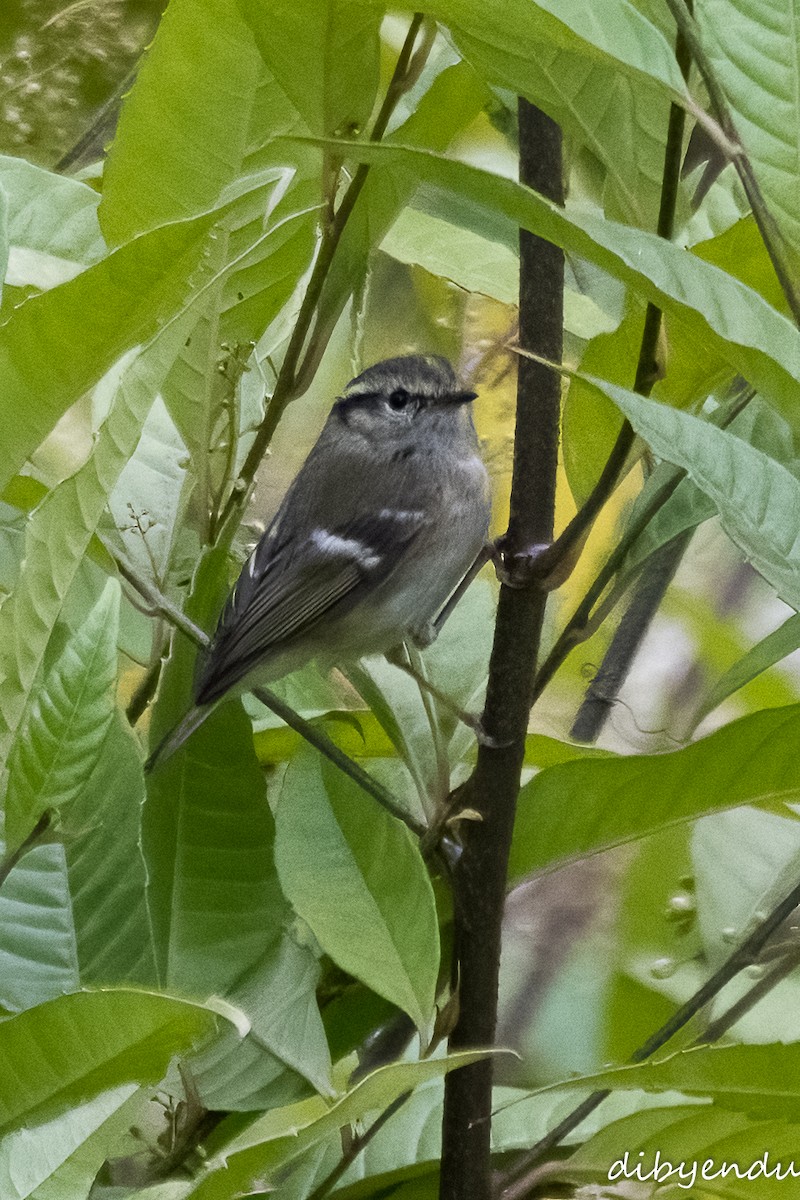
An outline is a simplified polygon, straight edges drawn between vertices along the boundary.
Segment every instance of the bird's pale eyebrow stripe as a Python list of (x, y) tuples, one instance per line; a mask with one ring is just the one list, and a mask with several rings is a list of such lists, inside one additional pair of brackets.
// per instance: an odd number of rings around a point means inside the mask
[(381, 561), (381, 555), (375, 553), (374, 549), (357, 539), (342, 537), (320, 527), (311, 532), (311, 540), (321, 552), (337, 556), (344, 556), (356, 560), (359, 565), (368, 569), (378, 566)]

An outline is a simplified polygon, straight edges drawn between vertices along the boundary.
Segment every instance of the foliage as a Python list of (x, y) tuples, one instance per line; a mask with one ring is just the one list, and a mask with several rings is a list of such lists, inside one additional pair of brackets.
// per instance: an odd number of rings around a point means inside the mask
[[(724, 1047), (674, 1042), (652, 1061), (623, 1065), (637, 1046), (704, 982), (748, 931), (797, 881), (799, 680), (783, 662), (800, 646), (800, 340), (789, 287), (799, 255), (797, 33), (779, 0), (695, 0), (704, 75), (680, 72), (669, 5), (650, 0), (433, 1), (420, 21), (372, 0), (171, 0), (123, 101), (107, 155), (78, 178), (41, 167), (67, 135), (62, 121), (28, 127), (26, 157), (0, 156), (0, 420), (0, 771), (5, 856), (0, 867), (0, 1195), (5, 1200), (230, 1200), (276, 1188), (286, 1197), (423, 1197), (436, 1194), (444, 1075), (491, 1052), (444, 1053), (456, 1006), (449, 871), (458, 853), (458, 791), (475, 761), (475, 731), (457, 713), (479, 711), (487, 680), (496, 581), (485, 571), (416, 665), (449, 704), (388, 663), (366, 660), (324, 679), (311, 666), (275, 686), (295, 716), (291, 730), (252, 697), (227, 701), (161, 771), (145, 775), (145, 755), (189, 704), (197, 654), (175, 613), (210, 631), (259, 525), (246, 505), (269, 518), (341, 387), (367, 361), (417, 348), (448, 354), (481, 392), (475, 415), (495, 488), (494, 532), (504, 529), (512, 416), (518, 228), (562, 246), (566, 256), (562, 527), (591, 493), (626, 418), (637, 436), (626, 474), (551, 604), (547, 634), (558, 673), (533, 710), (511, 857), (499, 1035), (522, 1053), (497, 1056), (493, 1150), (498, 1170), (537, 1141), (591, 1088), (612, 1093), (540, 1176), (556, 1186), (601, 1188), (623, 1154), (694, 1160), (791, 1155), (800, 1121), (795, 931), (784, 931), (763, 971), (777, 971), (753, 998), (743, 976), (724, 995), (741, 1002)], [(666, 546), (695, 535), (600, 749), (572, 742), (568, 723), (610, 636), (606, 615)], [(674, 240), (656, 234), (671, 105), (688, 115), (681, 152), (734, 126), (758, 190), (725, 165), (697, 202), (698, 167), (679, 183)], [(568, 201), (562, 209), (516, 182), (516, 95), (541, 107), (564, 131)], [(2, 87), (52, 54), (48, 30), (94, 6), (72, 5), (32, 32), (29, 4), (12, 5), (12, 55)], [(647, 304), (664, 314), (652, 398), (634, 390)], [(115, 77), (122, 79), (148, 18), (133, 5), (113, 19)], [(738, 1198), (749, 1184), (726, 1175), (712, 1194)], [(374, 802), (376, 790), (409, 817), (407, 825)], [(599, 605), (572, 619), (585, 590)]]

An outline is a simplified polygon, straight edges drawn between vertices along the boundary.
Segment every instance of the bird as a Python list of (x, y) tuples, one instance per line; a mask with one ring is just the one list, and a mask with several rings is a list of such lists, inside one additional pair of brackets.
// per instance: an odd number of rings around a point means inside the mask
[(490, 488), (470, 409), (478, 393), (460, 386), (450, 361), (438, 355), (411, 354), (382, 360), (360, 372), (335, 399), (324, 426), (273, 519), (246, 562), (224, 606), (214, 634), (196, 672), (193, 707), (159, 743), (145, 765), (149, 771), (180, 748), (222, 700), (276, 680), (314, 660), (324, 670), (370, 655), (390, 652), (409, 642), (424, 648), (436, 636), (435, 620), (485, 546), (490, 521)]

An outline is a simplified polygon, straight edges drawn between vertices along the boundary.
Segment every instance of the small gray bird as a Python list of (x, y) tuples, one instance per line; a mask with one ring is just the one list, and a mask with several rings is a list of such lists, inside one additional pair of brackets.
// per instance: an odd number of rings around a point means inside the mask
[(361, 372), (335, 402), (321, 434), (288, 491), (278, 513), (252, 553), (226, 603), (196, 680), (194, 708), (162, 741), (148, 760), (148, 769), (180, 747), (224, 697), (279, 678), (315, 659), (324, 668), (392, 650), (409, 641), (426, 646), (435, 635), (433, 622), (478, 555), (487, 537), (490, 511), (488, 476), (480, 456), (469, 404), (477, 393), (460, 389), (451, 365), (442, 357), (413, 355), (385, 360)]

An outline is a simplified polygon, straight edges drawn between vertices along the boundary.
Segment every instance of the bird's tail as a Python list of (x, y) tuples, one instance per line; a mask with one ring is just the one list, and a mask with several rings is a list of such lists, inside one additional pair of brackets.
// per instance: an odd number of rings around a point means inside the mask
[(216, 708), (215, 703), (191, 708), (187, 714), (169, 731), (152, 752), (146, 762), (144, 768), (145, 772), (151, 772), (155, 766), (164, 762), (200, 727)]

